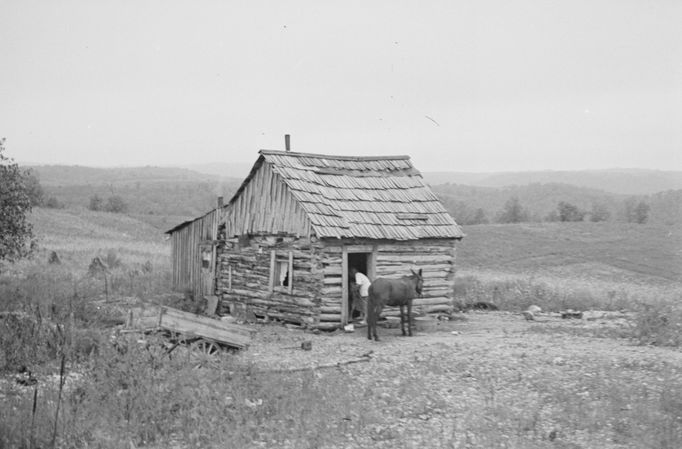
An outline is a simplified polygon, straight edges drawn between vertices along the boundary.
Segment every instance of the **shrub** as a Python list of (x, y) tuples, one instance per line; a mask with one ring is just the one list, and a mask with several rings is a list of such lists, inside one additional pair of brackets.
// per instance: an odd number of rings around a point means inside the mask
[(57, 352), (61, 329), (37, 319), (35, 315), (18, 311), (0, 313), (0, 371), (16, 371), (24, 367), (29, 367), (41, 364), (54, 358)]
[(107, 201), (106, 205), (104, 206), (104, 210), (108, 212), (115, 213), (124, 213), (128, 211), (128, 206), (125, 202), (122, 197), (118, 196), (111, 196)]
[(28, 220), (28, 216), (32, 208), (31, 183), (31, 178), (28, 172), (22, 172), (14, 161), (3, 155), (5, 138), (0, 138), (0, 260), (5, 259), (11, 260), (20, 258), (29, 254), (31, 246), (26, 244), (32, 240), (32, 227)]
[(563, 201), (558, 204), (558, 215), (559, 221), (566, 222), (576, 222), (583, 221), (584, 216), (585, 212), (580, 210), (578, 207), (570, 203), (564, 202)]
[(89, 209), (93, 211), (101, 211), (103, 208), (103, 202), (102, 198), (95, 194), (91, 197), (90, 198), (88, 208)]
[(109, 269), (113, 269), (118, 268), (123, 266), (123, 262), (116, 252), (117, 251), (111, 250), (110, 249), (107, 253), (106, 257), (104, 258), (104, 262)]
[(669, 346), (673, 346), (677, 347), (682, 346), (682, 308), (679, 304), (664, 302), (663, 301), (652, 304), (648, 304), (642, 305), (636, 316), (632, 330), (632, 338), (640, 344), (645, 345), (649, 344), (654, 345)]
[(529, 214), (527, 210), (521, 206), (518, 197), (514, 196), (509, 199), (505, 204), (503, 210), (497, 215), (496, 220), (499, 223), (517, 223), (529, 221)]
[(638, 201), (636, 197), (630, 197), (625, 200), (623, 204), (624, 214), (625, 220), (630, 223), (636, 223), (641, 224), (646, 223), (649, 217), (650, 206), (642, 200)]
[(45, 207), (53, 209), (61, 209), (65, 208), (65, 205), (59, 201), (56, 197), (52, 196), (51, 195), (45, 203)]

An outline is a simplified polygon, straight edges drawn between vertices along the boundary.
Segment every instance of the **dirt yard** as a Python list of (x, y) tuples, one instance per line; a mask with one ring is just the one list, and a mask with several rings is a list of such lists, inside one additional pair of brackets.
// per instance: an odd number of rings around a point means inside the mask
[[(449, 321), (437, 321), (417, 330), (412, 338), (400, 336), (400, 329), (379, 328), (380, 342), (368, 341), (365, 327), (348, 334), (344, 332), (314, 334), (277, 325), (259, 326), (252, 345), (237, 356), (255, 365), (257, 370), (278, 371), (314, 369), (320, 379), (339, 371), (348, 377), (349, 388), (361, 388), (364, 397), (380, 411), (369, 416), (347, 416), (331, 426), (347, 426), (347, 441), (337, 443), (339, 447), (527, 447), (598, 448), (635, 447), (681, 447), (682, 425), (682, 352), (674, 349), (635, 346), (629, 340), (616, 337), (619, 329), (628, 325), (625, 315), (594, 313), (582, 319), (563, 319), (556, 315), (539, 315), (536, 321), (525, 321), (522, 315), (505, 312), (469, 312)], [(312, 350), (301, 350), (301, 344), (311, 340)]]

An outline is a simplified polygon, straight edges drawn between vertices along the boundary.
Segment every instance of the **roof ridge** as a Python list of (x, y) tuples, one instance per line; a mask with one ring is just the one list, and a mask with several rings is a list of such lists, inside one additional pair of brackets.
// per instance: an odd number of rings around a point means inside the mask
[(354, 161), (390, 160), (410, 160), (410, 156), (406, 155), (382, 156), (351, 156), (333, 155), (314, 153), (309, 153), (295, 152), (280, 150), (273, 150), (261, 149), (258, 154), (265, 155), (292, 156), (295, 157), (306, 157), (343, 160)]

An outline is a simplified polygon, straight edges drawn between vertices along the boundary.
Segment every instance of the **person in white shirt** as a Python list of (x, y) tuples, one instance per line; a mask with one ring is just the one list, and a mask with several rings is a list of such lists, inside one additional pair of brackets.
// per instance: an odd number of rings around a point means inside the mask
[(358, 294), (353, 294), (353, 302), (351, 314), (356, 310), (360, 312), (361, 325), (366, 322), (367, 310), (367, 305), (369, 292), (368, 292), (371, 282), (367, 276), (359, 271), (355, 268), (351, 268), (350, 272), (351, 278), (355, 285), (351, 285), (351, 291)]

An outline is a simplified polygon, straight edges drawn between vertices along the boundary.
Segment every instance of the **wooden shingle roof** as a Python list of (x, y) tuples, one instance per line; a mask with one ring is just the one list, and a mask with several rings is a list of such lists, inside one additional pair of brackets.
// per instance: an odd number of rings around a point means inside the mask
[[(356, 238), (410, 240), (429, 238), (463, 238), (463, 232), (424, 181), (420, 173), (413, 167), (408, 156), (370, 157), (351, 157), (262, 150), (250, 177), (262, 163), (270, 164), (273, 171), (279, 175), (308, 217), (317, 236), (321, 238)], [(249, 182), (248, 177), (240, 190)]]

